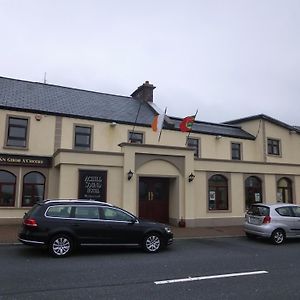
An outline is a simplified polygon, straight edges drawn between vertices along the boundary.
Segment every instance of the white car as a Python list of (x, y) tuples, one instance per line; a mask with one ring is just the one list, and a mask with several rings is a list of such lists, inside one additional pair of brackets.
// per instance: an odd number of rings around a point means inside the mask
[(293, 238), (300, 237), (300, 205), (290, 204), (278, 203), (269, 205), (267, 204), (254, 204), (250, 207), (245, 216), (244, 229), (245, 233), (247, 237), (253, 237), (257, 236), (271, 239), (273, 243), (278, 245), (283, 243), (286, 238)]

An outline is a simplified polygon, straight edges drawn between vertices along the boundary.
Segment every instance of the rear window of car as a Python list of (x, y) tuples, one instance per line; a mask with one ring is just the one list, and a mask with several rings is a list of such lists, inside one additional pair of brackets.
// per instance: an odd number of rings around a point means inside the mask
[(24, 214), (28, 217), (35, 215), (41, 207), (41, 205), (39, 204), (35, 204), (29, 211)]
[(258, 216), (269, 216), (270, 209), (268, 208), (270, 207), (262, 206), (255, 205), (251, 206), (247, 212), (248, 214)]

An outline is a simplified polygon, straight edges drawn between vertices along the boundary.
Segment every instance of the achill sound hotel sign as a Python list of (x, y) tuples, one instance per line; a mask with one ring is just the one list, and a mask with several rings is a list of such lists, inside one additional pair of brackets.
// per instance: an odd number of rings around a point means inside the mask
[(17, 155), (4, 154), (0, 154), (0, 165), (11, 166), (35, 167), (42, 167), (46, 168), (51, 167), (52, 162), (52, 158), (50, 157), (33, 156)]

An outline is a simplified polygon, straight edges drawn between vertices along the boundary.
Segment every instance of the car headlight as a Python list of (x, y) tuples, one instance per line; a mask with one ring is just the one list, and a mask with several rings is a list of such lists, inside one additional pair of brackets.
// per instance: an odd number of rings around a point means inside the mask
[(168, 227), (166, 227), (164, 228), (167, 233), (171, 233), (171, 229)]

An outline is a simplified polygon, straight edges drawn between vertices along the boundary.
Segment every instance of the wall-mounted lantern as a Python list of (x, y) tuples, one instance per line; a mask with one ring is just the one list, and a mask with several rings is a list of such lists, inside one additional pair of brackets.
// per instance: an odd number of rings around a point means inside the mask
[(132, 178), (134, 174), (131, 170), (132, 169), (130, 169), (127, 175), (128, 180), (130, 181)]
[(195, 176), (192, 172), (188, 177), (188, 181), (191, 182), (194, 180)]

